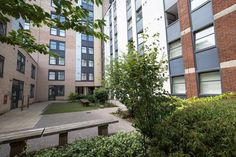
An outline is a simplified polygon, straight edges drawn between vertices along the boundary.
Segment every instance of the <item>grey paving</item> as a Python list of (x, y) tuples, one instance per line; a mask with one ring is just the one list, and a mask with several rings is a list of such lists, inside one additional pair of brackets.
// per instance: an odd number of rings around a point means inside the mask
[[(34, 125), (34, 128), (38, 128), (43, 127), (61, 125), (71, 123), (86, 121), (97, 119), (119, 119), (119, 123), (115, 124), (109, 125), (109, 134), (112, 134), (121, 131), (126, 131), (124, 132), (136, 130), (132, 127), (132, 124), (122, 119), (118, 118), (111, 114), (109, 113), (115, 112), (118, 108), (118, 107), (114, 107), (116, 108), (110, 108), (94, 110), (93, 111), (79, 112), (64, 113), (56, 114), (45, 115), (41, 116), (40, 120)], [(58, 135), (52, 135), (54, 136), (50, 136), (37, 139), (29, 140), (27, 144), (28, 144), (28, 149), (29, 151), (33, 151), (49, 147), (56, 146), (58, 142)], [(98, 132), (97, 133), (97, 128), (89, 128), (91, 129), (87, 129), (78, 131), (70, 132), (69, 135), (69, 143), (70, 143), (77, 139), (86, 138), (97, 136)], [(9, 146), (7, 145), (0, 145), (0, 157), (4, 157), (8, 155), (9, 151)], [(123, 104), (119, 104), (119, 108), (125, 109), (122, 105)]]

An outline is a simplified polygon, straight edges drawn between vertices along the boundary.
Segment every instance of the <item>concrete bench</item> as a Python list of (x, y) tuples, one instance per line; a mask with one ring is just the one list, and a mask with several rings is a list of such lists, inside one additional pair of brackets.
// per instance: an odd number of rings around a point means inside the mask
[(59, 134), (59, 146), (63, 146), (67, 144), (68, 140), (68, 132), (85, 129), (94, 127), (98, 127), (98, 135), (101, 136), (107, 136), (108, 134), (108, 125), (110, 124), (117, 123), (120, 121), (112, 119), (110, 120), (96, 120), (81, 122), (68, 124), (43, 128), (25, 130), (21, 131), (11, 132), (13, 133), (0, 134), (0, 144), (4, 144), (9, 143), (10, 145), (10, 157), (13, 157), (21, 153), (25, 150), (27, 146), (26, 142), (30, 139)]
[(89, 106), (90, 102), (89, 100), (85, 99), (80, 99), (80, 103), (81, 102), (83, 106)]

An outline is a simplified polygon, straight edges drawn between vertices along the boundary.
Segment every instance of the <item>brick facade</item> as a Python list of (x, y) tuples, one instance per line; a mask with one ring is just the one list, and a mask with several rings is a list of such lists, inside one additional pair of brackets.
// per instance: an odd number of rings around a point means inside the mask
[[(215, 20), (215, 28), (216, 42), (219, 52), (219, 57), (220, 63), (223, 63), (236, 60), (236, 27), (235, 29), (236, 23), (236, 11), (234, 11), (226, 15)], [(236, 91), (236, 69), (235, 65), (229, 65), (227, 68), (221, 67), (221, 76), (222, 82), (223, 92), (227, 92)], [(236, 4), (236, 0), (229, 0), (225, 1), (221, 0), (213, 0), (213, 13), (215, 14), (221, 12), (222, 12), (226, 9)]]

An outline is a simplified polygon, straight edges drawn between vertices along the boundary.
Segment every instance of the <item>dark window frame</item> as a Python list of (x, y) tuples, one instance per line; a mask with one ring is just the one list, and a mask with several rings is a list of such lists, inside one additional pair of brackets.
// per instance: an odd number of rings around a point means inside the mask
[[(65, 70), (55, 70), (49, 69), (48, 72), (48, 81), (65, 81)], [(63, 72), (64, 74), (64, 79), (63, 80), (59, 79), (58, 75), (59, 77), (59, 72)], [(49, 78), (50, 75), (49, 76), (50, 73), (51, 72), (55, 72), (55, 79), (50, 79), (50, 76)]]
[(36, 73), (36, 66), (32, 64), (31, 67), (31, 78), (34, 79), (35, 79)]
[[(25, 65), (26, 59), (24, 55), (19, 51), (18, 50), (17, 57), (17, 66), (16, 70), (19, 72), (23, 73), (24, 75), (25, 71)], [(24, 59), (23, 63), (22, 60), (22, 59)], [(20, 61), (19, 58), (18, 57), (20, 57)]]
[[(65, 85), (49, 85), (49, 88), (52, 87), (54, 88), (55, 96), (65, 96)], [(59, 94), (57, 93), (61, 93), (57, 91), (61, 88), (62, 88), (62, 94)]]
[(4, 73), (4, 69), (5, 57), (4, 57), (0, 55), (0, 64), (2, 64), (0, 71), (0, 77), (2, 78)]
[(34, 84), (30, 84), (30, 98), (34, 98), (35, 94), (35, 85)]
[[(65, 60), (66, 42), (64, 41), (55, 40), (51, 40), (49, 41), (50, 51), (51, 51), (59, 55), (57, 56), (59, 57), (55, 58), (56, 62), (57, 63), (53, 64), (52, 65), (50, 57), (54, 57), (49, 55), (49, 65), (66, 66), (65, 65)], [(56, 49), (51, 49), (51, 42), (56, 42)], [(61, 50), (59, 49), (60, 43), (64, 43), (64, 50)], [(64, 58), (64, 64), (59, 64), (59, 60), (60, 58)]]
[(6, 36), (7, 32), (7, 23), (4, 22), (0, 20), (0, 29), (1, 27), (0, 32), (0, 36)]

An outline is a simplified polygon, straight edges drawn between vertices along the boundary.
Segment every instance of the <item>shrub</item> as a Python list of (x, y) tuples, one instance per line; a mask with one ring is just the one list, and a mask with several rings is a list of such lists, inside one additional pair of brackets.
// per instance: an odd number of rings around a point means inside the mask
[[(232, 156), (236, 156), (236, 100), (223, 100), (226, 98), (223, 96), (219, 96), (217, 97), (199, 99), (195, 98), (193, 103), (191, 103), (183, 108), (176, 111), (159, 125), (157, 125), (155, 131), (157, 135), (152, 141), (152, 148), (150, 152), (153, 156), (186, 156), (205, 157)], [(185, 100), (188, 102), (193, 100)]]
[(96, 101), (103, 103), (105, 103), (108, 99), (109, 95), (109, 91), (105, 88), (102, 87), (100, 88), (95, 89), (94, 94)]
[(95, 96), (93, 95), (87, 95), (86, 97), (91, 103), (95, 103), (96, 101)]
[[(63, 148), (56, 149), (56, 148), (52, 149), (48, 149), (38, 152), (33, 156), (38, 157), (76, 157), (129, 157), (143, 157), (143, 149), (142, 145), (140, 141), (140, 135), (137, 133), (133, 132), (131, 133), (118, 133), (112, 136), (108, 137), (98, 137), (90, 139), (79, 140)], [(29, 155), (27, 156), (31, 156), (33, 155)]]
[(73, 102), (77, 100), (78, 97), (78, 93), (73, 93), (72, 91), (69, 95), (69, 100)]

